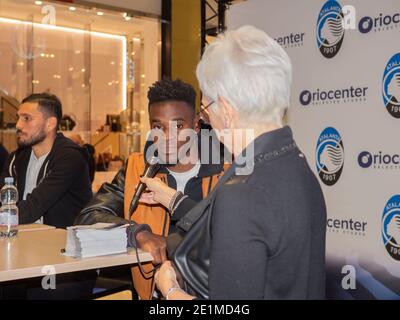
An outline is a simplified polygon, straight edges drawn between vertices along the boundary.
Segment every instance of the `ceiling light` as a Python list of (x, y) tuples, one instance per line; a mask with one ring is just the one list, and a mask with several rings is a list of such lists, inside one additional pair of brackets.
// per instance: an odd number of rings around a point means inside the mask
[(98, 16), (103, 16), (104, 14), (104, 13), (100, 11), (98, 12), (97, 13)]
[(41, 1), (36, 1), (34, 2), (36, 6), (37, 4), (39, 6), (43, 4), (43, 2)]
[(76, 9), (77, 8), (72, 6), (70, 7), (69, 8), (70, 11), (75, 11)]

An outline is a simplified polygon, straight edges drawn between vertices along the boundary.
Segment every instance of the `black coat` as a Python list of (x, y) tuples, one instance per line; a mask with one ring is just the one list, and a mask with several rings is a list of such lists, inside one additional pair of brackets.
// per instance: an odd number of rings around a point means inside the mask
[(5, 164), (9, 156), (9, 154), (5, 147), (0, 143), (0, 172), (2, 171)]
[(39, 172), (36, 188), (28, 195), (26, 200), (22, 200), (25, 187), (26, 173), (32, 150), (32, 148), (19, 148), (15, 152), (11, 153), (4, 167), (0, 180), (0, 187), (4, 186), (4, 178), (12, 176), (17, 187), (19, 195), (19, 201), (17, 205), (19, 209), (19, 223), (24, 224), (33, 223), (43, 216), (44, 223), (50, 225), (60, 228), (65, 228), (72, 225), (75, 218), (90, 199), (92, 195), (91, 186), (89, 175), (87, 158), (88, 154), (86, 150), (65, 137), (60, 133), (58, 133), (52, 148), (45, 160)]
[[(254, 142), (254, 171), (246, 175), (237, 175), (238, 164), (234, 163), (220, 180), (212, 193), (189, 212), (176, 225), (187, 232), (181, 243), (174, 249), (173, 262), (185, 281), (189, 292), (201, 298), (222, 299), (323, 299), (325, 295), (325, 247), (326, 209), (323, 195), (318, 181), (312, 172), (304, 156), (293, 141), (291, 128), (285, 127), (259, 136)], [(168, 243), (169, 248), (173, 248), (177, 241), (177, 234), (169, 236)]]

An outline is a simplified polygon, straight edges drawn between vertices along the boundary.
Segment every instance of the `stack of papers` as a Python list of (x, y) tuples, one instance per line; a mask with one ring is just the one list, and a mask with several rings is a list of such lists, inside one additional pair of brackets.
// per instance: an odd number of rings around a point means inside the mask
[(86, 225), (67, 227), (67, 242), (64, 255), (68, 256), (79, 257), (89, 257), (107, 255), (127, 252), (127, 236), (126, 229), (129, 224), (121, 225), (110, 223), (98, 223), (91, 225)]

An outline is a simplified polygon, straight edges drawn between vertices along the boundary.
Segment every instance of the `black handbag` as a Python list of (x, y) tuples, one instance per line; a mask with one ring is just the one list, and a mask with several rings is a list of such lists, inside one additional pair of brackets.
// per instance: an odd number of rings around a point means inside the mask
[(202, 200), (206, 203), (201, 203), (190, 211), (184, 218), (194, 218), (193, 224), (186, 223), (185, 225), (188, 229), (186, 234), (180, 233), (173, 233), (167, 239), (167, 246), (168, 254), (172, 262), (177, 274), (177, 278), (180, 285), (186, 292), (199, 298), (208, 299), (208, 277), (211, 235), (210, 234), (211, 211), (210, 209), (211, 205), (210, 201)]

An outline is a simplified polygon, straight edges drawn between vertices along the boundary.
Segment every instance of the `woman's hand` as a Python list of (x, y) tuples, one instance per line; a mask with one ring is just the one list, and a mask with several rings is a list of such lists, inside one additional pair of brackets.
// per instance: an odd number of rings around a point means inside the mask
[(160, 203), (154, 200), (154, 192), (150, 191), (151, 192), (143, 192), (139, 200), (140, 202), (153, 205), (156, 204)]
[(171, 261), (165, 261), (155, 275), (155, 281), (158, 288), (161, 292), (163, 296), (169, 300), (191, 300), (195, 297), (188, 294), (183, 290), (181, 289), (177, 280), (176, 272), (171, 263)]
[(172, 288), (180, 288), (179, 284), (178, 283), (175, 271), (171, 263), (171, 261), (165, 261), (155, 275), (155, 281), (158, 288), (161, 292), (164, 297), (166, 297), (169, 289)]
[(163, 182), (162, 182), (160, 178), (151, 178), (143, 177), (139, 180), (146, 184), (147, 188), (150, 192), (143, 193), (140, 199), (140, 202), (150, 204), (156, 204), (160, 203), (168, 209), (172, 198), (177, 191), (174, 189), (169, 187)]

